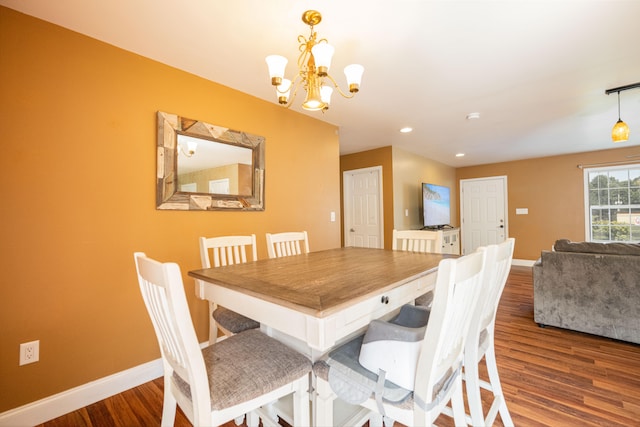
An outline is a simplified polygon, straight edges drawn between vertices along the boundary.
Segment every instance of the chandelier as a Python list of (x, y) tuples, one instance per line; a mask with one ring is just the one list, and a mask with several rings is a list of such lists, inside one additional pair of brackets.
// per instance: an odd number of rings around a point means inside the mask
[[(288, 61), (285, 57), (278, 55), (271, 55), (266, 58), (272, 85), (276, 86), (276, 91), (279, 103), (289, 108), (294, 100), (300, 86), (304, 87), (307, 95), (301, 107), (310, 111), (324, 111), (329, 108), (330, 100), (334, 87), (344, 98), (352, 98), (359, 90), (362, 74), (364, 70), (363, 66), (356, 64), (347, 65), (344, 70), (348, 85), (348, 94), (343, 91), (333, 77), (329, 74), (329, 70), (334, 49), (326, 39), (318, 39), (317, 34), (314, 30), (314, 26), (320, 23), (322, 18), (320, 12), (313, 10), (303, 12), (302, 21), (310, 27), (310, 34), (308, 39), (302, 35), (298, 36), (300, 55), (298, 59), (298, 71), (292, 80), (284, 79), (285, 69)], [(293, 95), (290, 95), (293, 87)]]

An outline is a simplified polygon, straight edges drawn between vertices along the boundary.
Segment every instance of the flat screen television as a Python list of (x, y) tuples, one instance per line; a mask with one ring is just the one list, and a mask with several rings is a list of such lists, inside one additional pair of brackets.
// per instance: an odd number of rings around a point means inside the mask
[(426, 183), (422, 183), (423, 219), (423, 224), (424, 228), (433, 229), (440, 229), (444, 228), (450, 224), (450, 189), (445, 186)]

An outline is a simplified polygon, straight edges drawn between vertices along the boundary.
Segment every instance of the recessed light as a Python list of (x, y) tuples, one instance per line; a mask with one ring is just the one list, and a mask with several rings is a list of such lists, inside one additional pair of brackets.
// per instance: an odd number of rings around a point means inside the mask
[(404, 127), (400, 129), (400, 132), (403, 133), (407, 133), (412, 132), (413, 129), (410, 127)]
[(478, 119), (480, 118), (480, 113), (476, 112), (471, 113), (467, 114), (466, 118), (467, 120)]
[(466, 155), (463, 153), (458, 153), (454, 156), (459, 157), (463, 157)]

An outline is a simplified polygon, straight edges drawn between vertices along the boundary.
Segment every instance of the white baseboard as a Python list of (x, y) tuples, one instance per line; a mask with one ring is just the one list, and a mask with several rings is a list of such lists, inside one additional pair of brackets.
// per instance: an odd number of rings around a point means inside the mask
[[(74, 411), (158, 378), (163, 375), (163, 366), (161, 358), (143, 364), (82, 385), (2, 413), (0, 413), (0, 427), (24, 427), (37, 425)], [(208, 346), (208, 340), (199, 344), (201, 348)]]
[(158, 359), (62, 392), (8, 411), (0, 413), (0, 427), (13, 427), (32, 426), (40, 424), (127, 390), (153, 380), (163, 375), (162, 359)]
[(534, 265), (535, 261), (536, 260), (529, 260), (513, 259), (512, 261), (512, 265), (517, 266), (524, 266), (531, 267)]

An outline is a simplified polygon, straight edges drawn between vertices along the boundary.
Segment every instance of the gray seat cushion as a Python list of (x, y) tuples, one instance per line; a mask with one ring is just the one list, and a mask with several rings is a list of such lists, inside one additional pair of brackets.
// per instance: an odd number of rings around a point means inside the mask
[[(409, 410), (414, 408), (414, 395), (412, 391), (403, 389), (392, 383), (385, 381), (385, 388), (382, 400), (387, 404), (403, 409)], [(359, 336), (353, 340), (333, 351), (338, 354), (339, 359), (346, 358), (353, 360), (352, 367), (359, 365), (357, 361), (359, 352), (358, 344), (362, 342), (363, 336)], [(450, 368), (434, 388), (432, 398), (432, 402), (437, 400), (439, 394), (445, 391), (453, 380), (455, 375), (459, 375), (460, 371), (453, 372)], [(330, 372), (332, 367), (325, 358), (313, 363), (313, 372), (315, 376), (329, 382)], [(354, 374), (369, 377), (372, 382), (377, 382), (378, 376), (361, 366), (356, 367)], [(336, 395), (340, 397), (343, 393), (339, 391)], [(369, 397), (375, 399), (373, 391)], [(421, 401), (419, 405), (425, 405)], [(343, 361), (342, 363), (348, 364)]]
[[(351, 404), (358, 404), (363, 402), (374, 395), (379, 378), (377, 373), (371, 372), (358, 362), (364, 335), (361, 335), (333, 350), (328, 357), (315, 362), (313, 366), (314, 375), (328, 382), (338, 397)], [(399, 403), (409, 398), (413, 391), (404, 389), (389, 381), (384, 381), (384, 386), (380, 391), (385, 402)]]
[(237, 313), (224, 307), (218, 306), (213, 313), (213, 319), (221, 326), (225, 329), (235, 334), (251, 329), (259, 328), (260, 326), (259, 322)]
[[(211, 397), (212, 410), (220, 410), (250, 400), (287, 384), (311, 372), (312, 365), (309, 359), (282, 343), (264, 334), (255, 328), (232, 336), (202, 350), (208, 374)], [(188, 383), (174, 373), (173, 377), (176, 384), (184, 394), (190, 398), (190, 389)]]

